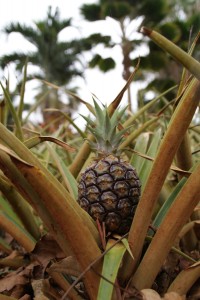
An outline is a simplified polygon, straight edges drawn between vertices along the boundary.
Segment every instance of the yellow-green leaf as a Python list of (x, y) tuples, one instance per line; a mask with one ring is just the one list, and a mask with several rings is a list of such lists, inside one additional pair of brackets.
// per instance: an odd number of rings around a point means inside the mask
[(107, 244), (106, 251), (107, 251), (104, 257), (102, 276), (100, 283), (97, 300), (108, 300), (112, 299), (113, 290), (117, 275), (123, 256), (126, 250), (126, 246), (121, 242), (120, 242), (115, 245), (116, 241), (110, 239)]

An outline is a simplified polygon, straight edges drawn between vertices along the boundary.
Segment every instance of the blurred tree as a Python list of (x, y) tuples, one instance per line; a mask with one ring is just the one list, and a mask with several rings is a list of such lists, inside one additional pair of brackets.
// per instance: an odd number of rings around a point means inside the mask
[[(59, 40), (59, 35), (61, 31), (71, 26), (71, 19), (60, 20), (59, 10), (52, 11), (52, 7), (49, 7), (46, 18), (43, 20), (34, 22), (34, 26), (29, 26), (18, 23), (11, 23), (3, 29), (6, 34), (17, 33), (21, 34), (25, 39), (35, 46), (35, 51), (23, 52), (23, 50), (4, 55), (0, 59), (0, 66), (3, 70), (9, 63), (14, 63), (17, 71), (21, 74), (21, 71), (27, 59), (29, 64), (36, 66), (38, 70), (27, 77), (28, 80), (35, 79), (39, 79), (44, 80), (52, 84), (60, 86), (67, 87), (71, 84), (73, 78), (77, 76), (83, 76), (83, 72), (84, 68), (81, 63), (80, 58), (80, 52), (84, 50), (90, 50), (93, 46), (93, 41), (97, 40), (106, 44), (110, 38), (108, 37), (101, 37), (99, 33), (84, 39), (67, 41), (67, 42)], [(68, 105), (62, 103), (59, 91), (51, 86), (41, 81), (40, 90), (36, 97), (38, 100), (41, 96), (46, 94), (44, 102), (43, 108), (47, 108), (51, 107), (60, 109), (64, 107), (67, 112), (70, 113), (76, 110), (78, 102), (72, 97), (68, 96)], [(77, 88), (71, 87), (72, 92)], [(45, 118), (49, 115), (44, 113)]]
[[(91, 22), (99, 20), (104, 20), (108, 16), (118, 22), (121, 32), (121, 40), (120, 45), (123, 57), (123, 78), (127, 80), (133, 68), (136, 64), (137, 56), (136, 58), (134, 52), (140, 53), (141, 60), (140, 69), (137, 73), (136, 79), (141, 80), (148, 80), (149, 83), (144, 92), (155, 90), (161, 91), (165, 90), (180, 78), (180, 71), (178, 65), (172, 60), (152, 42), (138, 35), (138, 30), (144, 25), (160, 32), (175, 43), (176, 43), (187, 51), (190, 32), (190, 28), (194, 25), (193, 32), (197, 33), (197, 25), (200, 19), (199, 14), (199, 6), (195, 3), (200, 1), (186, 0), (169, 1), (163, 0), (152, 1), (150, 0), (100, 0), (96, 3), (92, 4), (84, 4), (81, 8), (81, 13), (85, 19)], [(98, 66), (102, 69), (102, 57), (99, 55), (94, 57), (89, 66), (95, 67)], [(142, 55), (144, 46), (149, 49), (148, 54)], [(111, 57), (110, 68), (116, 66)], [(131, 110), (131, 96), (129, 91), (129, 107)], [(135, 30), (130, 33), (130, 29), (135, 26)], [(152, 72), (154, 72), (153, 81), (152, 78)], [(111, 40), (112, 45), (115, 43)], [(173, 94), (169, 96), (172, 98)]]
[[(8, 34), (15, 32), (19, 33), (27, 40), (34, 45), (36, 50), (28, 53), (20, 52), (15, 52), (2, 56), (0, 60), (0, 67), (5, 68), (7, 64), (14, 62), (16, 66), (16, 70), (21, 71), (27, 58), (28, 58), (28, 63), (38, 67), (38, 72), (31, 75), (28, 79), (35, 78), (45, 80), (53, 84), (60, 85), (65, 85), (69, 83), (74, 76), (82, 75), (82, 71), (77, 67), (76, 63), (78, 59), (77, 54), (71, 46), (71, 42), (61, 42), (57, 39), (60, 32), (71, 25), (71, 19), (60, 20), (60, 17), (58, 9), (53, 13), (50, 6), (45, 20), (35, 22), (35, 26), (29, 26), (18, 23), (12, 23), (5, 27), (4, 32)], [(45, 84), (41, 84), (41, 92), (43, 93), (48, 89), (52, 90), (45, 99), (45, 107), (53, 106), (55, 108), (59, 108), (60, 106), (59, 96), (57, 90), (50, 88)]]

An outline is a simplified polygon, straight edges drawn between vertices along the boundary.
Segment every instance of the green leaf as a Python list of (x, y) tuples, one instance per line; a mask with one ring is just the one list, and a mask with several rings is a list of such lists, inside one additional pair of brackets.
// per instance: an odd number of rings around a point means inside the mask
[(181, 179), (181, 180), (176, 186), (169, 197), (164, 203), (160, 209), (154, 220), (152, 224), (154, 226), (152, 227), (158, 228), (162, 222), (170, 207), (174, 201), (175, 201), (176, 197), (186, 182), (187, 181), (187, 177), (186, 179), (185, 177)]
[(95, 123), (89, 118), (81, 114), (80, 115), (83, 119), (84, 117), (84, 120), (88, 123), (86, 124), (92, 126), (90, 127), (94, 126)]
[(123, 125), (125, 127), (129, 126), (130, 124), (134, 124), (135, 120), (138, 120), (140, 116), (141, 116), (146, 112), (159, 101), (163, 97), (172, 91), (177, 88), (177, 85), (174, 86), (168, 89), (162, 93), (157, 96), (157, 97), (150, 101), (145, 105), (139, 109), (136, 113), (129, 118), (127, 120)]
[(111, 121), (107, 111), (106, 109), (105, 114), (104, 124), (103, 128), (104, 126), (103, 134), (106, 140), (109, 140), (109, 133), (111, 129)]
[(102, 12), (103, 16), (110, 16), (112, 13), (112, 18), (119, 20), (130, 14), (131, 9), (131, 5), (130, 4), (125, 2), (126, 1), (105, 1), (105, 3), (102, 9)]
[(101, 6), (98, 4), (84, 4), (81, 8), (81, 14), (89, 21), (93, 21), (100, 20), (101, 18)]
[(106, 251), (107, 251), (104, 257), (103, 267), (102, 272), (102, 277), (100, 283), (97, 300), (111, 300), (114, 286), (113, 285), (115, 282), (120, 265), (124, 254), (126, 250), (126, 246), (121, 242), (114, 244), (117, 242), (114, 240), (109, 240), (106, 247)]
[(99, 54), (96, 54), (91, 60), (89, 63), (89, 67), (92, 68), (96, 67), (99, 63), (102, 58)]
[(23, 141), (23, 134), (21, 126), (20, 120), (14, 107), (10, 96), (8, 90), (5, 88), (4, 87), (2, 83), (0, 81), (0, 85), (4, 93), (4, 94), (6, 101), (7, 104), (9, 108), (12, 115), (13, 119), (15, 123), (16, 129), (16, 134), (19, 139)]
[(24, 107), (24, 103), (25, 87), (27, 79), (27, 72), (28, 60), (27, 58), (24, 66), (24, 72), (23, 77), (22, 84), (20, 92), (20, 102), (18, 106), (17, 114), (20, 121), (22, 122), (22, 115)]
[(125, 237), (124, 239), (121, 240), (125, 247), (128, 252), (133, 259), (134, 259), (133, 255), (130, 248), (128, 241)]
[(188, 70), (198, 79), (200, 79), (200, 64), (199, 62), (184, 51), (169, 40), (157, 32), (153, 30), (149, 29), (145, 27), (141, 27), (141, 32), (145, 35), (149, 36), (155, 43), (165, 51), (167, 52), (175, 59), (179, 62)]
[(4, 211), (0, 209), (0, 224), (5, 230), (6, 231), (18, 241), (18, 243), (22, 245), (28, 252), (33, 250), (34, 246), (35, 248), (36, 241), (24, 227), (23, 227)]
[(125, 128), (117, 132), (113, 138), (111, 142), (116, 145), (119, 146), (119, 143), (120, 145), (122, 139), (124, 138), (124, 134), (128, 131), (129, 127), (127, 128)]
[(4, 211), (10, 217), (17, 223), (21, 225), (19, 226), (23, 226), (20, 220), (16, 214), (13, 210), (11, 206), (8, 202), (4, 197), (0, 196), (0, 210)]
[[(141, 153), (146, 153), (147, 148), (149, 141), (149, 134), (145, 133), (141, 135), (137, 138), (136, 144), (134, 150)], [(134, 153), (131, 158), (130, 164), (134, 166), (138, 173), (139, 175), (144, 159), (144, 158)]]
[[(142, 185), (142, 189), (144, 189), (145, 185), (152, 167), (152, 162), (148, 160), (143, 160), (143, 162), (139, 173), (139, 177), (141, 181)], [(151, 142), (151, 144), (147, 152), (147, 155), (154, 158), (156, 155), (161, 139), (161, 131), (160, 129), (156, 132), (155, 133)]]
[(60, 146), (66, 150), (67, 151), (72, 152), (76, 151), (74, 150), (76, 149), (70, 146), (66, 143), (61, 140), (58, 139), (50, 136), (42, 136), (39, 135), (32, 137), (24, 142), (25, 146), (30, 149), (45, 141), (49, 141), (54, 143)]
[(98, 124), (102, 124), (103, 120), (104, 120), (104, 116), (103, 109), (100, 109), (102, 108), (98, 105), (97, 101), (96, 101), (93, 99), (94, 104), (95, 108), (96, 119)]
[(51, 144), (47, 144), (47, 146), (51, 155), (55, 162), (63, 178), (65, 184), (69, 192), (74, 199), (77, 199), (78, 195), (77, 183), (75, 179), (67, 167), (64, 162), (59, 156), (57, 152), (49, 145)]
[(110, 119), (111, 125), (111, 129), (108, 136), (109, 140), (113, 142), (113, 138), (114, 138), (116, 134), (117, 126), (121, 118), (124, 114), (127, 108), (126, 106), (125, 108), (120, 111), (118, 110), (120, 109), (116, 109), (113, 114), (111, 118)]
[(106, 72), (115, 68), (115, 62), (111, 57), (107, 57), (109, 58), (101, 59), (99, 63), (99, 67), (102, 72)]

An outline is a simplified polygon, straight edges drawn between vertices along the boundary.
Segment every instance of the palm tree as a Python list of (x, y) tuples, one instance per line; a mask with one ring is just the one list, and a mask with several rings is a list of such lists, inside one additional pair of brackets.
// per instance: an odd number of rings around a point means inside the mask
[[(82, 70), (78, 66), (77, 68), (78, 54), (74, 44), (72, 41), (68, 42), (61, 42), (58, 38), (60, 32), (65, 29), (71, 26), (71, 19), (61, 20), (58, 8), (53, 12), (50, 6), (46, 17), (44, 20), (35, 22), (33, 26), (29, 26), (18, 23), (12, 23), (5, 27), (4, 31), (6, 34), (10, 34), (14, 32), (20, 33), (25, 39), (35, 46), (36, 51), (26, 52), (14, 52), (10, 54), (2, 56), (0, 59), (0, 64), (1, 68), (5, 68), (9, 63), (14, 62), (16, 67), (16, 70), (21, 71), (27, 58), (28, 58), (28, 62), (34, 66), (37, 66), (39, 71), (28, 77), (29, 80), (34, 78), (44, 80), (53, 84), (61, 86), (65, 86), (69, 84), (74, 76), (82, 75)], [(57, 90), (53, 89), (41, 82), (41, 87), (40, 94), (45, 92), (46, 90), (50, 89), (49, 93), (45, 100), (44, 105), (45, 108), (49, 107), (60, 108), (62, 105)]]
[[(114, 0), (99, 0), (91, 4), (84, 4), (81, 8), (81, 12), (85, 19), (91, 22), (99, 20), (104, 20), (108, 16), (114, 19), (119, 24), (121, 41), (119, 45), (123, 56), (123, 77), (126, 81), (130, 75), (132, 69), (136, 64), (138, 58), (134, 59), (134, 51), (138, 50), (141, 58), (140, 65), (141, 72), (137, 72), (137, 77), (136, 79), (149, 82), (149, 74), (151, 74), (150, 78), (152, 79), (152, 72), (154, 72), (154, 80), (150, 82), (145, 91), (151, 90), (155, 91), (155, 87), (160, 92), (166, 89), (174, 84), (180, 76), (180, 69), (177, 64), (169, 58), (152, 42), (146, 41), (143, 36), (139, 37), (137, 33), (139, 29), (142, 25), (149, 27), (154, 28), (186, 50), (187, 50), (190, 28), (193, 25), (197, 25), (199, 18), (198, 10), (191, 10), (191, 4), (195, 5), (195, 1), (183, 0), (172, 1), (160, 0), (153, 1), (149, 0), (126, 0), (122, 1)], [(91, 65), (95, 67), (102, 63), (102, 59), (100, 55), (94, 58)], [(145, 47), (150, 50), (148, 54), (141, 55), (141, 49)], [(129, 88), (129, 107), (131, 110), (131, 97)], [(135, 25), (135, 29), (130, 33), (130, 28), (134, 28)], [(169, 98), (173, 98), (174, 94), (170, 94)], [(195, 26), (194, 33), (198, 31)], [(111, 66), (116, 66), (113, 61)], [(111, 43), (114, 43), (111, 38)], [(194, 13), (191, 15), (190, 11)]]
[[(123, 63), (123, 71), (122, 75), (125, 80), (129, 79), (134, 63), (132, 57), (131, 57), (134, 50), (135, 50), (144, 43), (142, 39), (138, 39), (137, 33), (138, 27), (133, 30), (131, 34), (129, 28), (133, 26), (133, 22), (140, 17), (141, 21), (146, 23), (153, 24), (162, 20), (168, 9), (168, 6), (164, 0), (152, 1), (147, 0), (143, 1), (132, 1), (128, 0), (122, 1), (115, 1), (107, 0), (109, 1), (100, 0), (96, 3), (92, 4), (84, 4), (81, 8), (81, 12), (85, 19), (89, 21), (104, 20), (108, 16), (114, 19), (118, 23), (118, 27), (120, 31), (120, 36), (121, 42), (118, 44), (120, 45), (123, 58), (122, 65)], [(130, 86), (128, 92), (128, 100), (129, 108), (131, 111), (131, 97)], [(99, 60), (95, 59), (93, 66), (99, 66), (100, 58)], [(154, 6), (153, 11), (152, 6)], [(152, 14), (152, 10), (154, 13)], [(114, 62), (113, 65), (114, 68)]]

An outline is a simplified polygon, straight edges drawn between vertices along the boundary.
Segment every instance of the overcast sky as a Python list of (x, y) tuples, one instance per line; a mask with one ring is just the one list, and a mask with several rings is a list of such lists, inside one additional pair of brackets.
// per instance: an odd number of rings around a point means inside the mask
[[(0, 18), (0, 30), (7, 24), (8, 24), (12, 21), (18, 21), (30, 25), (36, 20), (41, 20), (45, 18), (49, 5), (54, 8), (59, 7), (61, 18), (73, 18), (73, 23), (78, 29), (73, 28), (61, 34), (61, 38), (66, 40), (68, 38), (75, 37), (86, 36), (96, 31), (97, 33), (99, 31), (104, 34), (110, 34), (117, 42), (119, 39), (119, 30), (117, 23), (109, 18), (104, 21), (92, 23), (84, 22), (81, 17), (79, 11), (80, 6), (85, 3), (94, 3), (95, 0), (47, 0), (37, 0), (33, 1), (21, 0), (7, 0), (1, 1)], [(114, 70), (104, 74), (97, 70), (86, 70), (86, 83), (82, 80), (77, 80), (77, 85), (81, 87), (79, 94), (84, 100), (91, 101), (91, 93), (94, 93), (103, 103), (109, 103), (113, 100), (125, 83), (121, 76), (122, 72), (122, 59), (121, 52), (119, 47), (115, 47), (109, 52), (99, 48), (99, 51), (103, 50), (103, 56), (106, 57), (110, 55), (117, 60), (117, 68)], [(8, 38), (0, 32), (0, 55), (14, 51), (23, 50), (33, 50), (32, 46), (27, 42), (18, 34), (11, 34)], [(124, 105), (127, 105), (125, 98), (124, 100)], [(133, 98), (133, 105), (135, 108), (135, 102)]]

